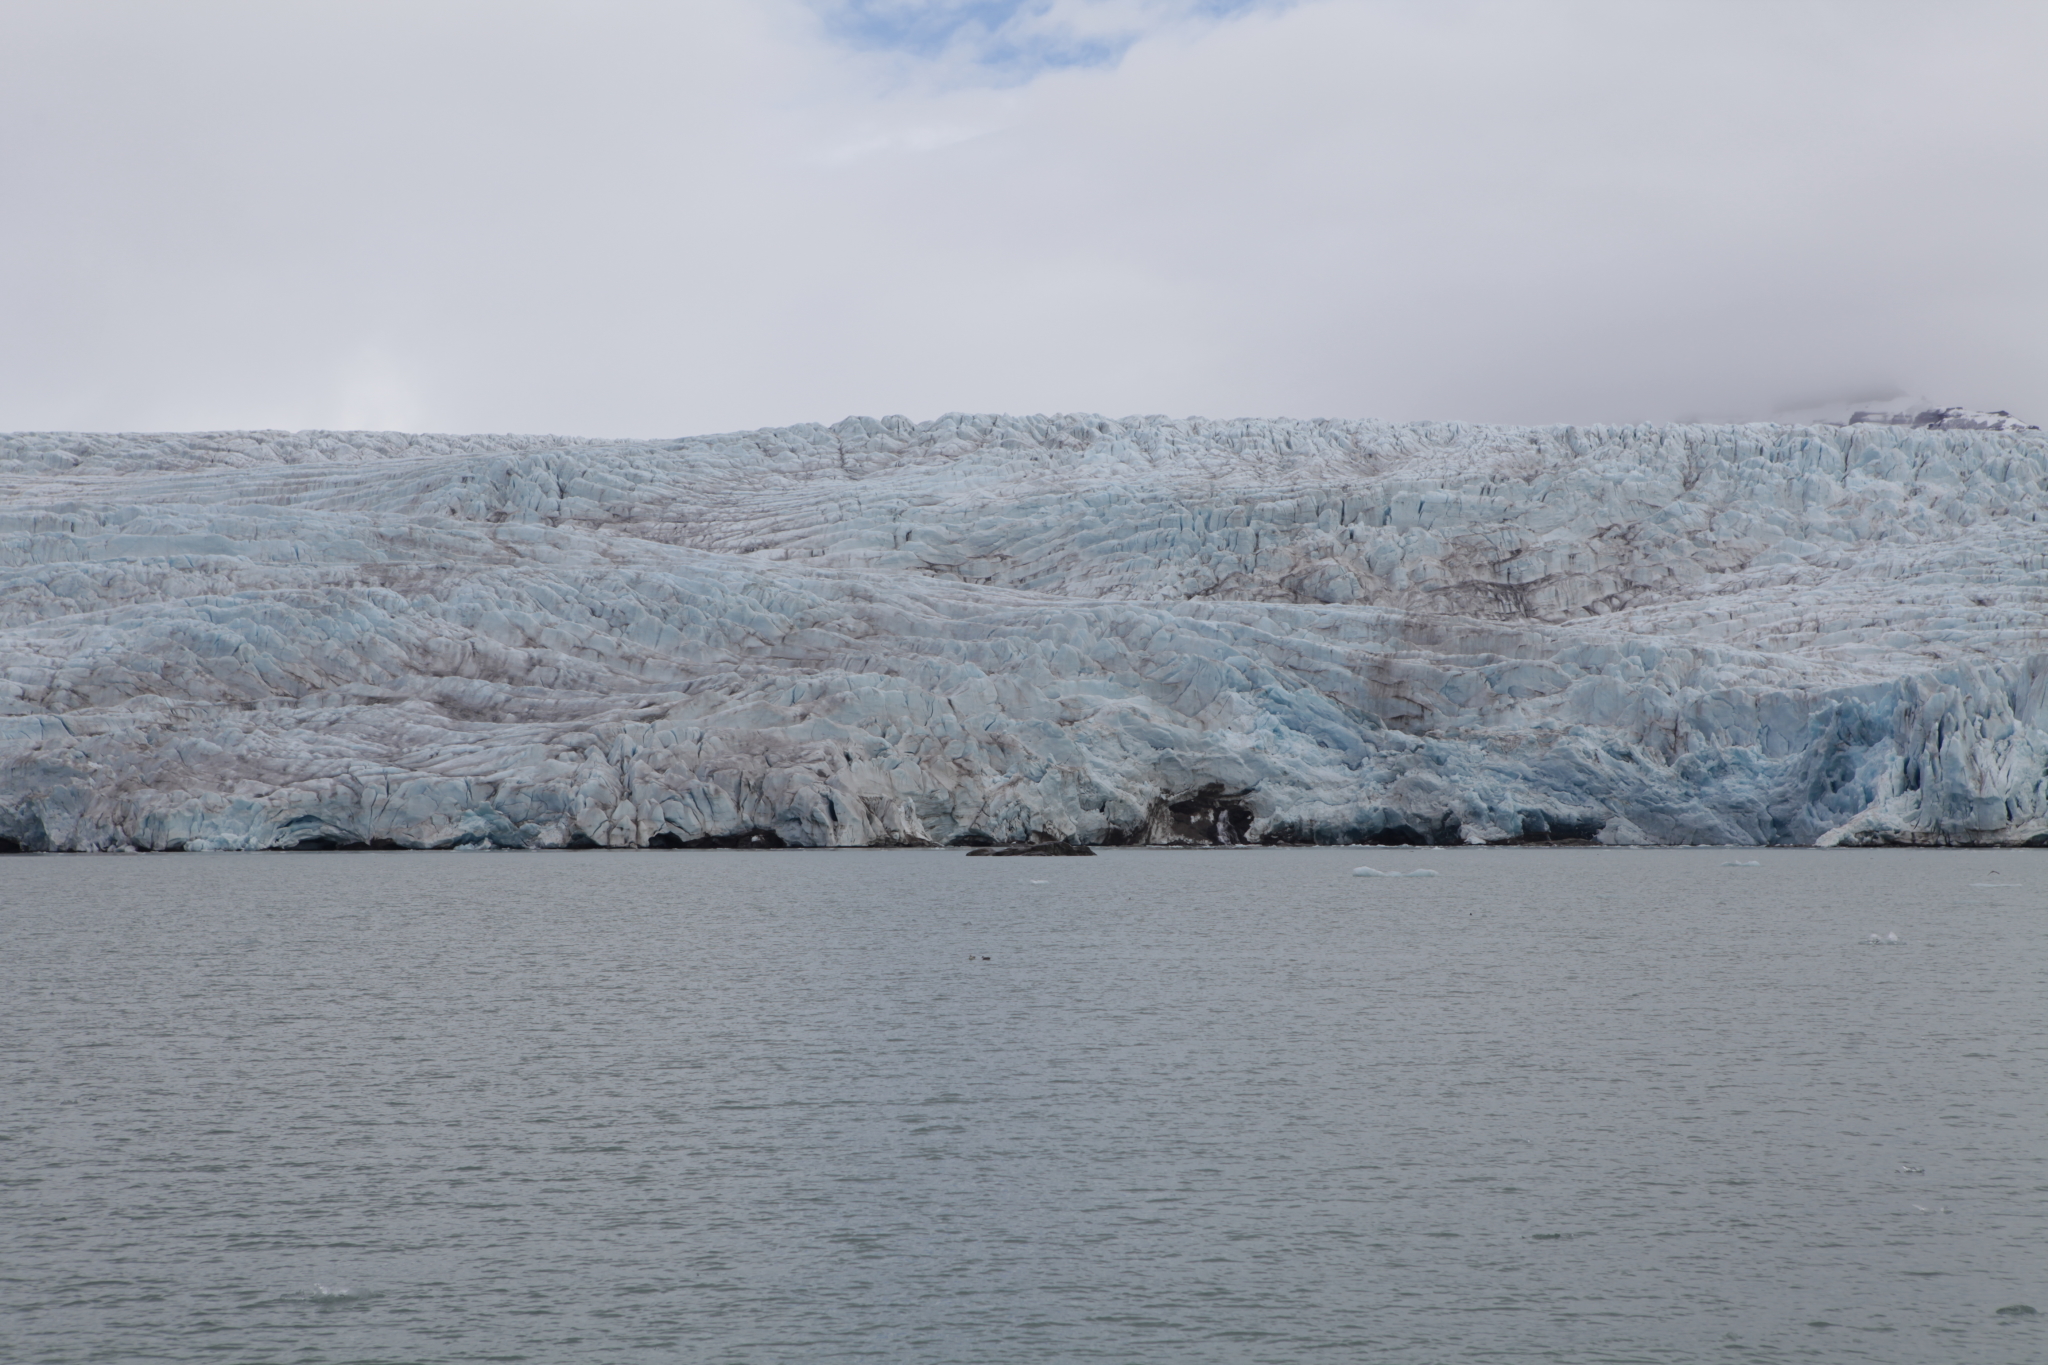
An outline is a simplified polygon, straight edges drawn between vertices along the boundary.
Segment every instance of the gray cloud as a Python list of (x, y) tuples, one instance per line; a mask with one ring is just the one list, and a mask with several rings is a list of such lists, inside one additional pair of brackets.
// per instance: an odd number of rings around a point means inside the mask
[(2047, 266), (2036, 242), (2048, 190), (2048, 98), (2037, 75), (2048, 11), (2037, 4), (1379, 4), (1324, 0), (1223, 15), (1202, 6), (1126, 4), (1097, 16), (1101, 31), (1137, 35), (1115, 63), (991, 77), (969, 57), (850, 46), (813, 5), (781, 0), (656, 3), (27, 3), (0, 10), (0, 307), (0, 427), (158, 428), (345, 425), (657, 435), (894, 411), (1053, 410), (1550, 421), (1738, 417), (1889, 388), (2048, 418)]

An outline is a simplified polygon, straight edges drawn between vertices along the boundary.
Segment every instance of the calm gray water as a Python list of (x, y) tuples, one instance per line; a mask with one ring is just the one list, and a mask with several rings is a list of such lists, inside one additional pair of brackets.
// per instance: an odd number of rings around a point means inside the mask
[[(955, 852), (193, 855), (0, 859), (0, 1358), (11, 1362), (836, 1361), (944, 1362), (1701, 1361), (2041, 1362), (2048, 1348), (2048, 853), (1352, 850), (1110, 851), (1094, 859), (968, 859)], [(1356, 864), (1440, 870), (1437, 879), (1354, 879)]]

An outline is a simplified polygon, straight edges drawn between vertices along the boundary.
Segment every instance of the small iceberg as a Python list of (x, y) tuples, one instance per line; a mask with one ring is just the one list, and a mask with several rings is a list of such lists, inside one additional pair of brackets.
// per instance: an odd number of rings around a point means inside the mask
[(1407, 872), (1383, 871), (1367, 866), (1352, 869), (1352, 875), (1356, 877), (1422, 877), (1433, 878), (1439, 875), (1436, 871), (1429, 869), (1418, 869)]
[(1755, 860), (1744, 861), (1728, 860), (1719, 864), (1723, 867), (1758, 867), (1762, 864)]
[(1872, 932), (1864, 942), (1869, 945), (1886, 946), (1902, 946), (1905, 942), (1895, 933), (1888, 933), (1881, 936)]

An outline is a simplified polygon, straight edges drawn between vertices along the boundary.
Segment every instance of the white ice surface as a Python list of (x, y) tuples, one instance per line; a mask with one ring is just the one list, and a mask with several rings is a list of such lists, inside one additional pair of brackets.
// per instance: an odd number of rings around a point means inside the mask
[(233, 849), (379, 841), (422, 847), (745, 840), (815, 845), (1017, 840), (1394, 842), (1596, 838), (1604, 843), (2021, 843), (2048, 840), (2048, 440), (2040, 432), (1854, 427), (1504, 428), (1376, 423), (954, 416), (921, 425), (897, 418), (658, 442), (340, 433), (0, 436), (0, 837), (31, 849)]

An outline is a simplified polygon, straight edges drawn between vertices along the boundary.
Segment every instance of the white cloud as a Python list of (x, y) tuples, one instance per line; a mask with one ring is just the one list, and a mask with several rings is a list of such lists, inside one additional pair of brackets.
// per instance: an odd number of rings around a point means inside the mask
[(1762, 415), (1816, 395), (1895, 385), (1938, 399), (2048, 416), (2048, 267), (2034, 241), (2048, 191), (2048, 97), (2032, 72), (2048, 23), (2039, 5), (1493, 3), (1312, 0), (1219, 18), (1199, 4), (1050, 5), (1022, 20), (1134, 38), (1118, 61), (985, 75), (942, 43), (930, 59), (848, 45), (798, 0), (655, 3), (82, 3), (0, 12), (0, 172), (12, 210), (0, 219), (0, 426), (317, 425), (385, 412), (445, 428), (654, 435), (891, 411), (971, 409), (1579, 420)]
[(426, 411), (415, 390), (411, 370), (377, 347), (367, 346), (345, 360), (335, 375), (332, 416), (322, 418), (315, 424), (334, 428), (402, 431), (417, 430), (428, 424)]
[(995, 130), (985, 127), (916, 125), (892, 128), (871, 124), (856, 130), (849, 140), (837, 141), (820, 152), (820, 159), (828, 164), (843, 165), (876, 156), (925, 153), (971, 141)]

